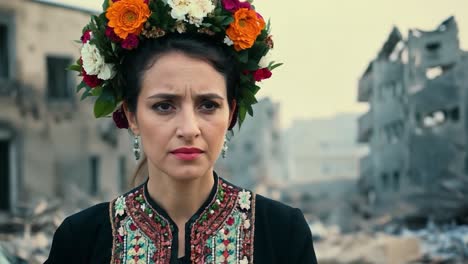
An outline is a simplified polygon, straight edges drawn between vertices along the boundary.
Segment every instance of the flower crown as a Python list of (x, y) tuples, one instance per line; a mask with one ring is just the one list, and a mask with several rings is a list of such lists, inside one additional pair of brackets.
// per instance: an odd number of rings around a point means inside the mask
[(270, 23), (266, 24), (262, 16), (256, 12), (251, 2), (242, 2), (238, 0), (105, 0), (103, 4), (104, 12), (96, 16), (92, 16), (90, 23), (83, 28), (81, 40), (81, 57), (75, 64), (70, 66), (69, 70), (77, 71), (83, 79), (77, 87), (77, 93), (84, 89), (81, 100), (90, 96), (97, 97), (94, 104), (94, 114), (96, 118), (112, 115), (118, 128), (128, 128), (128, 124), (121, 106), (124, 83), (120, 65), (129, 50), (137, 49), (140, 43), (146, 39), (158, 38), (168, 34), (198, 33), (213, 36), (232, 48), (240, 67), (240, 90), (236, 98), (237, 102), (237, 115), (240, 126), (248, 113), (253, 116), (252, 105), (257, 102), (255, 95), (260, 88), (256, 83), (272, 76), (270, 71), (282, 64), (278, 63), (265, 61), (268, 51), (273, 48), (273, 42), (270, 33)]

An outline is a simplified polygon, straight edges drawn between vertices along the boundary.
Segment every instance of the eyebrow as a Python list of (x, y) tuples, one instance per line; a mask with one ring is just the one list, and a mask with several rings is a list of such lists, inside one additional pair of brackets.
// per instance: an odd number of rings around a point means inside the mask
[[(180, 95), (168, 93), (159, 93), (150, 96), (146, 99), (156, 99), (175, 100), (180, 99), (183, 97)], [(219, 99), (223, 100), (225, 99), (221, 96), (215, 93), (205, 93), (207, 94), (202, 94), (196, 95), (197, 98), (206, 99)]]

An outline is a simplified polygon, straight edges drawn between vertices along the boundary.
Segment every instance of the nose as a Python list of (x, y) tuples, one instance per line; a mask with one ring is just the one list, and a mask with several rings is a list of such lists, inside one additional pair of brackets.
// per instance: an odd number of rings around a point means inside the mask
[(192, 140), (200, 135), (200, 129), (196, 114), (192, 108), (190, 107), (186, 107), (186, 108), (179, 112), (178, 124), (177, 127), (176, 134), (178, 138), (184, 139), (188, 141)]

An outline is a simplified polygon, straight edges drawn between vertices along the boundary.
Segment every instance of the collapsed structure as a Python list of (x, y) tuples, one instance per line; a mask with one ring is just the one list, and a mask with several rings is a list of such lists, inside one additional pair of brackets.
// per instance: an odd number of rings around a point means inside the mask
[(446, 221), (450, 219), (465, 221), (467, 216), (468, 193), (468, 158), (467, 154), (468, 118), (468, 53), (460, 49), (457, 24), (454, 17), (450, 17), (433, 31), (410, 30), (407, 39), (403, 38), (399, 30), (394, 28), (377, 56), (369, 65), (360, 79), (358, 87), (358, 102), (369, 102), (369, 111), (359, 118), (358, 142), (369, 144), (370, 153), (360, 160), (360, 172), (359, 187), (362, 194), (366, 197), (369, 211), (374, 214), (385, 211), (405, 216)]
[(0, 215), (7, 214), (19, 215), (25, 212), (25, 206), (43, 199), (53, 199), (58, 198), (71, 199), (73, 190), (104, 200), (110, 199), (128, 188), (128, 179), (134, 163), (130, 150), (131, 146), (130, 138), (125, 131), (118, 132), (111, 119), (98, 121), (93, 118), (91, 102), (79, 103), (79, 97), (75, 95), (74, 88), (77, 81), (76, 75), (64, 69), (78, 58), (79, 45), (72, 40), (80, 38), (76, 34), (87, 22), (92, 11), (40, 0), (0, 1), (0, 208)]

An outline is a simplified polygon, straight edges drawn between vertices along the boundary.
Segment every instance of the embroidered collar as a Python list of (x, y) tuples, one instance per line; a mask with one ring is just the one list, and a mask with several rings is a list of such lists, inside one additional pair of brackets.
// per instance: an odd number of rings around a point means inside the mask
[[(253, 250), (255, 199), (251, 192), (239, 188), (218, 177), (214, 173), (215, 183), (207, 200), (185, 225), (185, 255), (190, 257), (191, 263), (239, 263), (243, 264), (252, 263), (253, 259)], [(178, 236), (178, 229), (165, 210), (149, 197), (146, 183), (115, 199), (110, 205), (110, 216), (112, 220), (113, 238), (113, 250), (111, 263), (169, 263), (177, 258)]]

